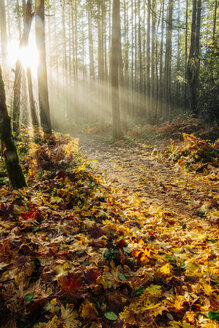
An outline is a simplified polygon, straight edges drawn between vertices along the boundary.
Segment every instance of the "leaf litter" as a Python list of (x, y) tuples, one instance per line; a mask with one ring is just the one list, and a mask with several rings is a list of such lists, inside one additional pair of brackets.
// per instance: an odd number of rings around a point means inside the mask
[[(27, 134), (19, 145), (23, 167), (28, 178), (29, 187), (12, 191), (5, 182), (1, 184), (0, 213), (0, 322), (2, 328), (11, 327), (42, 327), (63, 328), (67, 327), (97, 328), (120, 327), (128, 328), (143, 327), (158, 327), (187, 328), (198, 327), (209, 328), (217, 327), (218, 315), (218, 259), (218, 230), (216, 225), (218, 217), (218, 191), (217, 166), (215, 157), (206, 171), (188, 170), (188, 166), (180, 159), (184, 156), (183, 149), (189, 146), (182, 143), (176, 151), (173, 145), (164, 153), (157, 147), (138, 143), (133, 146), (126, 141), (112, 144), (91, 138), (82, 140), (82, 152), (95, 161), (90, 161), (79, 152), (78, 140), (67, 135), (55, 134), (44, 138), (39, 135), (37, 144), (33, 144)], [(192, 150), (188, 156), (194, 157)], [(0, 173), (5, 178), (3, 168)]]

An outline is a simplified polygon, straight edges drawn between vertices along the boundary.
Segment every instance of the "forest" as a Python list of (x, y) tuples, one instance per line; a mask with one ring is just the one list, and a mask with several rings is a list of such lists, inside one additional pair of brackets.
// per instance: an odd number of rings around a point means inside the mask
[(218, 304), (218, 255), (219, 191), (218, 187), (219, 149), (219, 87), (218, 0), (0, 0), (0, 328), (211, 328), (217, 328), (219, 319)]

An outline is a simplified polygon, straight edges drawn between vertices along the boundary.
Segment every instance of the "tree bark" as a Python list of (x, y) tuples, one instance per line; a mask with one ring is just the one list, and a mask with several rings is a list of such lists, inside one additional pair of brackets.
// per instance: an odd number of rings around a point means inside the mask
[(49, 102), (48, 91), (47, 72), (46, 59), (45, 36), (45, 21), (44, 4), (44, 0), (35, 0), (35, 4), (36, 8), (35, 14), (36, 40), (39, 54), (38, 75), (38, 91), (39, 101), (40, 115), (41, 125), (44, 132), (51, 135), (51, 126), (50, 113)]
[(112, 98), (112, 117), (113, 123), (112, 121), (113, 129), (113, 138), (116, 139), (120, 138), (122, 136), (120, 116), (119, 97), (119, 57), (120, 39), (119, 41), (120, 35), (120, 0), (113, 0), (112, 26), (112, 53), (111, 64)]
[(2, 61), (3, 67), (6, 67), (7, 57), (7, 38), (6, 19), (5, 4), (5, 0), (1, 0), (0, 3), (0, 15), (1, 39), (1, 51)]
[(185, 35), (185, 73), (184, 78), (185, 78), (184, 95), (184, 107), (187, 108), (187, 81), (186, 83), (187, 77), (187, 70), (188, 54), (188, 0), (186, 0), (186, 18)]
[(93, 41), (92, 24), (91, 9), (89, 5), (87, 9), (88, 17), (88, 24), (89, 42), (89, 56), (90, 74), (90, 80), (94, 80), (94, 58)]
[(167, 117), (169, 120), (172, 113), (171, 112), (172, 105), (171, 102), (172, 102), (171, 95), (171, 71), (172, 51), (172, 28), (173, 8), (173, 0), (169, 0), (168, 7), (168, 17), (167, 22), (166, 39), (166, 43), (165, 64), (165, 81), (164, 79), (165, 87), (165, 92), (166, 112)]
[(36, 107), (35, 105), (33, 93), (32, 80), (31, 72), (30, 68), (27, 68), (27, 72), (28, 88), (29, 95), (30, 109), (31, 119), (33, 127), (38, 128), (39, 126), (39, 122), (36, 111)]
[[(20, 110), (20, 96), (21, 86), (22, 66), (20, 60), (18, 59), (16, 63), (15, 74), (14, 88), (13, 107), (13, 130), (17, 135), (19, 132)], [(29, 35), (31, 27), (32, 19), (31, 6), (31, 2), (32, 1), (28, 0), (25, 8), (24, 19), (24, 26), (23, 33), (22, 37), (20, 41), (20, 48), (23, 47), (27, 46), (28, 42)]]
[(191, 109), (194, 116), (198, 117), (198, 95), (199, 79), (200, 61), (199, 57), (200, 51), (200, 35), (201, 13), (201, 0), (193, 0), (192, 22), (191, 27), (191, 35), (190, 48), (188, 64), (187, 69), (187, 75), (190, 92)]
[(212, 38), (213, 44), (215, 44), (216, 38), (216, 28), (217, 16), (217, 12), (218, 0), (215, 0), (214, 9), (213, 21), (213, 25)]
[(2, 78), (2, 72), (0, 66), (0, 136), (2, 144), (2, 151), (4, 158), (7, 171), (10, 182), (13, 188), (19, 188), (26, 187), (26, 183), (24, 175), (22, 169), (20, 165), (16, 147), (13, 140), (12, 135), (10, 122), (10, 118), (7, 111), (5, 95), (4, 84)]
[(156, 17), (154, 13), (156, 12), (156, 0), (152, 0), (152, 40), (151, 59), (151, 102), (152, 118), (152, 122), (154, 123), (156, 119), (156, 109), (155, 111), (156, 105), (156, 100), (155, 102), (156, 94), (156, 80), (155, 73), (156, 66), (155, 68), (156, 54), (156, 45), (157, 37), (155, 32), (156, 26)]
[(151, 109), (151, 81), (150, 77), (151, 65), (150, 46), (150, 41), (151, 18), (151, 0), (148, 0), (147, 5), (148, 8), (147, 13), (147, 68), (146, 72), (147, 80), (146, 88), (147, 106), (147, 119), (150, 120), (151, 112), (150, 113)]

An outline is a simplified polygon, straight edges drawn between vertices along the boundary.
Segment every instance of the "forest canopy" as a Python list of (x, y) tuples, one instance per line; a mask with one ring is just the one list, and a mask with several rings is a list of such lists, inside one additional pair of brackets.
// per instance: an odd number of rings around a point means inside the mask
[[(114, 1), (116, 6), (113, 10), (113, 0), (86, 0), (59, 1), (45, 1), (43, 19), (45, 23), (45, 39), (49, 97), (51, 121), (54, 128), (66, 127), (66, 131), (73, 126), (99, 124), (111, 124), (113, 116), (116, 129), (125, 131), (130, 124), (157, 124), (174, 119), (178, 116), (192, 115), (214, 124), (218, 124), (218, 46), (217, 42), (218, 30), (218, 4), (216, 0), (167, 0), (129, 0)], [(37, 84), (37, 66), (42, 67), (37, 40), (37, 26), (43, 21), (38, 7), (39, 0), (25, 7), (25, 1), (13, 1), (1, 0), (0, 14), (1, 18), (1, 56), (8, 104), (14, 112), (20, 111), (23, 122), (30, 120), (29, 105), (38, 117)], [(18, 78), (20, 87), (14, 85), (17, 60), (22, 66), (22, 76)], [(31, 93), (33, 83), (33, 96), (27, 96), (27, 89)], [(13, 121), (18, 120), (17, 114), (13, 112)], [(111, 93), (118, 89), (117, 96)], [(30, 72), (32, 77), (32, 82), (30, 82)], [(36, 126), (36, 116), (33, 122)], [(33, 110), (34, 103), (37, 108)], [(112, 105), (114, 110), (112, 115)]]

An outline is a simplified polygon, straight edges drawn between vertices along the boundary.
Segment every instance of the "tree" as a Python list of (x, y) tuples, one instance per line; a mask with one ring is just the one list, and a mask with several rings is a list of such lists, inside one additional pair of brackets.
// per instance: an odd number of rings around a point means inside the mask
[(0, 12), (1, 36), (1, 49), (2, 61), (5, 68), (6, 63), (7, 51), (7, 42), (6, 25), (6, 21), (5, 4), (5, 0), (1, 0), (0, 3)]
[(35, 5), (36, 9), (35, 14), (36, 39), (39, 54), (38, 75), (38, 92), (39, 100), (40, 116), (41, 124), (42, 128), (45, 133), (51, 134), (51, 127), (50, 112), (48, 92), (47, 72), (46, 59), (45, 36), (45, 9), (44, 0), (35, 0)]
[[(19, 58), (16, 63), (15, 75), (14, 88), (13, 109), (13, 130), (17, 135), (19, 131), (20, 110), (20, 96), (21, 84), (22, 66)], [(31, 5), (31, 0), (28, 0), (26, 6), (25, 5), (24, 22), (24, 26), (23, 33), (22, 37), (20, 41), (20, 48), (27, 46), (28, 42), (29, 35), (31, 27), (32, 20)], [(31, 78), (29, 74), (28, 79), (30, 79)], [(30, 81), (29, 84), (30, 86)]]
[(120, 116), (119, 95), (119, 65), (120, 43), (120, 0), (113, 0), (112, 26), (112, 43), (111, 74), (112, 96), (112, 110), (113, 138), (116, 139), (120, 138), (122, 135)]
[(187, 75), (188, 83), (190, 91), (190, 95), (191, 109), (194, 115), (198, 117), (198, 94), (199, 80), (200, 60), (199, 55), (200, 57), (200, 33), (201, 11), (201, 0), (193, 0), (192, 16), (191, 29), (191, 34), (190, 47), (188, 63), (187, 70)]
[(165, 87), (164, 87), (166, 106), (166, 114), (168, 118), (169, 119), (170, 119), (171, 111), (171, 101), (172, 103), (171, 94), (171, 73), (172, 65), (171, 67), (172, 53), (172, 37), (173, 21), (172, 23), (173, 15), (173, 0), (169, 0), (168, 7), (168, 15), (166, 33), (166, 46), (165, 59), (164, 80)]
[(9, 178), (11, 184), (13, 188), (21, 188), (26, 186), (26, 181), (22, 169), (20, 165), (16, 147), (12, 137), (12, 133), (11, 129), (10, 118), (7, 111), (5, 95), (4, 83), (2, 77), (2, 72), (0, 66), (0, 135), (2, 146), (2, 152), (4, 157), (5, 163)]

